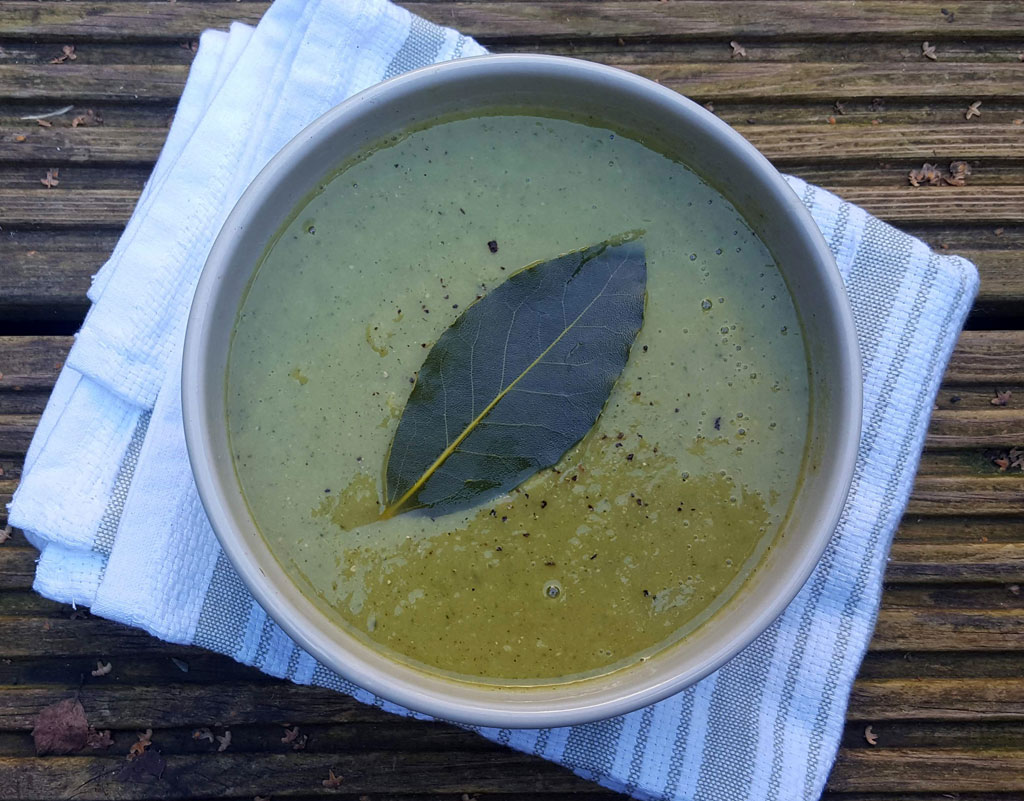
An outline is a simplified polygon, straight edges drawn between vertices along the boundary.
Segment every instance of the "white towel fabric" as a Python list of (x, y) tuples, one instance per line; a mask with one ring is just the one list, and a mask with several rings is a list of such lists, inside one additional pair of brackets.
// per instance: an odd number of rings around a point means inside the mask
[[(415, 67), (485, 51), (455, 31), (434, 26), (383, 0), (277, 0), (255, 29), (235, 23), (229, 33), (205, 32), (166, 144), (125, 233), (89, 291), (93, 304), (35, 434), (9, 517), (41, 551), (34, 587), (47, 598), (90, 606), (95, 614), (142, 628), (162, 639), (208, 647), (282, 678), (331, 687), (399, 714), (411, 714), (345, 682), (296, 647), (253, 600), (225, 559), (198, 500), (183, 441), (179, 385), (183, 327), (198, 274), (219, 226), (249, 181), (278, 149), (311, 120), (356, 91)], [(540, 730), (478, 730), (486, 738), (557, 761), (589, 779), (640, 798), (712, 801), (817, 799), (824, 785), (843, 725), (846, 701), (875, 620), (887, 548), (909, 494), (938, 383), (978, 286), (975, 267), (961, 258), (944, 256), (824, 191), (790, 178), (835, 253), (855, 313), (865, 369), (864, 426), (855, 479), (841, 522), (820, 564), (796, 600), (765, 634), (718, 672), (675, 697), (628, 715), (580, 727)]]

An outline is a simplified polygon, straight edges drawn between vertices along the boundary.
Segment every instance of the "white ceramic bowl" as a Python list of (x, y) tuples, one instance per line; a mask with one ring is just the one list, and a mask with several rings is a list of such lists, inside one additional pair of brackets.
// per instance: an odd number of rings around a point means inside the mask
[[(543, 727), (576, 724), (625, 713), (676, 693), (716, 669), (766, 629), (798, 592), (820, 557), (837, 523), (851, 480), (860, 432), (861, 398), (860, 361), (851, 313), (836, 265), (812, 219), (776, 170), (742, 137), (700, 106), (650, 81), (616, 69), (567, 58), (527, 55), (500, 55), (468, 59), (420, 69), (371, 88), (337, 106), (299, 133), (251, 183), (226, 221), (203, 270), (189, 318), (183, 366), (183, 409), (188, 449), (200, 495), (220, 542), (245, 584), (274, 620), (317, 659), (353, 682), (385, 698), (424, 713), (459, 722), (499, 727)], [(583, 114), (624, 133), (641, 131), (727, 196), (771, 250), (791, 290), (804, 329), (812, 380), (812, 409), (806, 473), (783, 532), (744, 587), (713, 616), (680, 642), (644, 662), (602, 677), (533, 687), (496, 687), (453, 680), (399, 663), (340, 629), (299, 592), (272, 555), (251, 518), (236, 479), (228, 445), (225, 404), (225, 377), (231, 333), (243, 292), (268, 241), (292, 210), (332, 168), (379, 140), (437, 116), (496, 107)]]

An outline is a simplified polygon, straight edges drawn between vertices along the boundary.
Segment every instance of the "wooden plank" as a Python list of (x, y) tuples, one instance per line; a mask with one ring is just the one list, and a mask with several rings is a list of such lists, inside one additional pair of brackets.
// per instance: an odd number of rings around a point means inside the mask
[[(1012, 649), (1024, 650), (1024, 608), (976, 611), (955, 609), (913, 610), (891, 609), (880, 613), (876, 635), (870, 646), (873, 651), (998, 651)], [(45, 656), (58, 657), (99, 657), (138, 649), (143, 654), (167, 653), (164, 645), (138, 630), (99, 618), (73, 620), (15, 616), (0, 618), (6, 636), (0, 644), (0, 657), (8, 658)]]
[[(927, 223), (932, 220), (953, 218), (965, 223), (1011, 224), (1024, 222), (1024, 185), (993, 187), (964, 187), (955, 192), (914, 192), (912, 187), (827, 187), (845, 199), (863, 206), (872, 213), (892, 223)], [(0, 189), (0, 217), (13, 226), (79, 227), (88, 226), (120, 227), (126, 223), (139, 196), (139, 191), (130, 189), (109, 189), (67, 190), (59, 188), (46, 191), (33, 189)]]
[[(371, 723), (349, 722), (338, 725), (326, 724), (300, 727), (300, 732), (308, 738), (305, 751), (321, 753), (397, 751), (493, 753), (503, 748), (479, 736), (475, 733), (440, 723), (421, 722), (411, 723), (399, 717), (389, 715)], [(272, 723), (252, 726), (231, 726), (232, 740), (229, 752), (287, 754), (292, 752), (291, 746), (281, 741), (286, 727)], [(199, 756), (215, 751), (217, 747), (204, 740), (196, 742), (193, 728), (161, 728), (158, 734), (158, 747), (163, 755), (184, 754)], [(34, 757), (34, 747), (30, 737), (13, 733), (0, 733), (0, 757)], [(132, 743), (138, 740), (138, 732), (133, 730), (111, 730), (113, 744), (105, 755), (119, 755), (127, 753)], [(915, 738), (909, 731), (906, 740), (922, 739), (923, 734)], [(503, 793), (501, 801), (509, 801)], [(1008, 728), (1015, 724), (1001, 724)]]
[[(893, 544), (886, 572), (886, 581), (917, 584), (944, 582), (949, 591), (946, 596), (954, 597), (954, 588), (958, 585), (983, 583), (999, 585), (1001, 595), (1003, 585), (1024, 584), (1024, 542), (995, 542), (955, 544), (922, 544), (897, 541)], [(37, 553), (33, 548), (7, 546), (0, 553), (0, 590), (28, 589), (31, 585)], [(24, 609), (12, 610), (0, 599), (0, 617), (27, 613)], [(41, 610), (52, 608), (49, 601), (39, 600), (38, 605)], [(1005, 595), (1006, 604), (1015, 605), (1014, 598), (1024, 597)], [(1019, 535), (1022, 524), (1017, 521), (1016, 526)]]
[(1024, 304), (1024, 252), (1011, 250), (961, 250), (957, 253), (973, 262), (978, 268), (981, 281), (978, 298), (980, 304)]
[(27, 450), (39, 418), (39, 415), (27, 414), (11, 414), (0, 416), (0, 456), (17, 455), (23, 455)]
[[(62, 191), (74, 191), (104, 189), (127, 189), (141, 191), (152, 172), (150, 165), (110, 165), (72, 164), (59, 168), (59, 186)], [(45, 191), (42, 181), (48, 169), (58, 167), (54, 164), (0, 164), (0, 185), (10, 189)], [(1007, 175), (1008, 183), (1014, 183)]]
[(136, 190), (120, 190), (116, 189), (68, 191), (58, 188), (49, 190), (0, 189), (0, 218), (12, 226), (81, 227), (99, 226), (112, 227), (123, 227), (132, 213), (140, 193)]
[[(881, 604), (883, 611), (929, 610), (948, 610), (952, 616), (970, 612), (982, 614), (992, 610), (1012, 610), (1024, 607), (1021, 584), (1024, 571), (1019, 566), (1024, 550), (1024, 542), (1016, 546), (1017, 553), (1008, 558), (1018, 563), (1000, 575), (994, 571), (982, 572), (981, 576), (962, 577), (958, 572), (957, 555), (952, 557), (949, 572), (953, 577), (905, 575), (887, 569)], [(28, 589), (8, 589), (0, 594), (0, 617), (22, 618), (79, 619), (82, 615), (73, 615), (74, 611), (69, 605), (48, 599)]]
[[(778, 166), (824, 163), (834, 167), (867, 161), (900, 159), (912, 162), (921, 161), (984, 160), (988, 163), (1024, 160), (1024, 128), (1007, 123), (985, 124), (874, 125), (860, 122), (849, 124), (834, 125), (809, 124), (757, 125), (742, 124), (733, 126)], [(153, 164), (167, 134), (167, 128), (135, 128), (128, 130), (104, 127), (55, 127), (47, 129), (25, 124), (5, 130), (0, 138), (0, 162), (62, 166), (66, 164)]]
[(975, 100), (1013, 99), (1019, 90), (1019, 67), (1013, 64), (977, 64), (971, 63), (945, 64), (939, 70), (930, 62), (914, 62), (897, 65), (850, 63), (791, 63), (724, 61), (720, 63), (676, 63), (627, 66), (627, 70), (643, 76), (701, 102), (749, 101), (754, 98), (770, 96), (776, 101), (816, 101), (832, 102), (836, 99), (905, 99), (948, 98), (952, 95), (968, 98), (964, 105)]
[(0, 2), (0, 37), (16, 41), (57, 41), (73, 39), (76, 43), (98, 41), (135, 42), (179, 40), (196, 37), (203, 30), (209, 28), (225, 29), (234, 21), (256, 24), (270, 3), (204, 3), (106, 2), (44, 3), (23, 2)]
[[(595, 2), (405, 2), (400, 5), (439, 24), (449, 25), (487, 42), (528, 37), (532, 41), (637, 38), (647, 39), (703, 40), (742, 37), (851, 41), (908, 38), (1019, 38), (1024, 30), (1024, 11), (1013, 0), (991, 1), (975, 0), (957, 7), (954, 25), (949, 24), (933, 2), (890, 3), (883, 0), (822, 0), (815, 2), (786, 2), (784, 14), (772, 0), (736, 0), (726, 3), (706, 3), (695, 0), (676, 0), (669, 4), (639, 3), (626, 0), (599, 0)], [(226, 3), (181, 4), (89, 2), (0, 2), (0, 35), (17, 40), (74, 38), (78, 40), (145, 41), (193, 36), (206, 27), (225, 27), (233, 18), (254, 23), (267, 5), (258, 2), (232, 6)]]
[(1024, 719), (1024, 679), (959, 678), (955, 679), (901, 679), (859, 680), (854, 682), (846, 718), (851, 721), (918, 720), (952, 721), (969, 720), (1007, 721)]
[[(838, 97), (851, 100), (877, 97), (887, 99), (963, 98), (963, 107), (974, 101), (1012, 100), (1019, 89), (1020, 70), (1017, 64), (956, 63), (943, 65), (941, 71), (929, 62), (888, 65), (845, 63), (741, 62), (725, 60), (720, 63), (677, 63), (630, 65), (623, 68), (648, 78), (699, 101), (728, 102), (762, 100), (769, 95), (776, 101), (833, 101)], [(188, 73), (185, 65), (80, 65), (67, 63), (58, 65), (0, 65), (0, 97), (10, 100), (67, 102), (76, 104), (122, 102), (167, 102), (178, 98)], [(77, 8), (80, 3), (67, 3), (60, 8)]]
[(1019, 516), (1024, 508), (1024, 477), (1013, 476), (996, 478), (917, 476), (905, 513), (912, 516), (993, 516), (998, 515)]
[(861, 122), (849, 123), (843, 122), (832, 125), (739, 125), (733, 126), (777, 165), (824, 162), (837, 166), (854, 160), (889, 160), (898, 159), (930, 161), (1024, 159), (1024, 129), (1010, 124), (964, 125), (959, 123), (920, 125), (873, 125)]
[[(39, 318), (80, 321), (88, 305), (84, 297), (92, 276), (106, 260), (115, 243), (118, 230), (97, 230), (94, 236), (83, 238), (78, 230), (52, 229), (44, 231), (25, 232), (17, 239), (0, 241), (0, 262), (5, 266), (0, 272), (0, 318), (12, 319)], [(1024, 316), (1024, 251), (958, 251), (977, 264), (982, 279), (978, 302), (990, 310), (1002, 311), (1011, 310)], [(30, 232), (34, 237), (20, 245)]]
[[(1024, 408), (991, 407), (987, 410), (976, 411), (965, 409), (941, 409), (933, 411), (926, 439), (926, 448), (1010, 448), (1024, 444)], [(994, 391), (988, 396), (994, 397)]]
[(109, 257), (120, 231), (103, 229), (47, 231), (9, 230), (0, 241), (0, 318), (8, 322), (25, 319), (80, 322), (88, 305), (85, 294), (90, 285), (92, 276)]
[(437, 752), (288, 753), (270, 754), (221, 753), (211, 752), (200, 755), (168, 755), (162, 776), (137, 782), (118, 781), (116, 775), (125, 763), (124, 755), (51, 757), (42, 763), (34, 759), (0, 758), (0, 799), (15, 801), (26, 799), (65, 798), (71, 791), (79, 801), (108, 801), (127, 799), (247, 798), (298, 792), (325, 794), (322, 782), (331, 770), (344, 777), (343, 792), (351, 797), (366, 793), (383, 794), (416, 791), (438, 794), (527, 792), (568, 793), (593, 790), (593, 785), (557, 765), (507, 749), (495, 751), (459, 753), (457, 758)]
[[(977, 582), (994, 582), (1003, 583), (1024, 582), (1024, 542), (1008, 542), (953, 544), (925, 544), (898, 542), (893, 544), (886, 570), (886, 580), (896, 582), (933, 582), (940, 581), (950, 583)], [(1020, 523), (1018, 533), (1024, 536), (1024, 523)]]
[[(806, 102), (781, 102), (766, 96), (754, 96), (745, 101), (735, 100), (714, 105), (714, 114), (729, 124), (755, 126), (790, 125), (827, 126), (829, 117), (837, 117), (837, 127), (859, 125), (878, 127), (897, 125), (971, 128), (989, 124), (1012, 125), (1013, 120), (1022, 118), (1022, 109), (1016, 100), (986, 101), (983, 106), (983, 118), (968, 122), (963, 119), (967, 103), (962, 96), (953, 94), (947, 97), (922, 99), (872, 98), (848, 99), (839, 96), (822, 101)], [(104, 128), (167, 128), (173, 116), (177, 98), (144, 103), (124, 102), (98, 102), (76, 105), (73, 110), (49, 119), (55, 128), (70, 128), (73, 118), (85, 108), (92, 108), (103, 115)], [(52, 112), (69, 104), (46, 101), (45, 96), (33, 101), (5, 101), (0, 90), (0, 126), (13, 130), (26, 128), (24, 116)], [(833, 104), (836, 99), (843, 101), (845, 114), (838, 116)], [(554, 48), (533, 45), (529, 52), (546, 52)], [(978, 242), (970, 241), (966, 246), (979, 247)], [(594, 60), (612, 61), (607, 57)], [(1006, 60), (1016, 60), (1015, 54)]]
[[(217, 720), (219, 726), (290, 723), (300, 725), (371, 723), (390, 719), (387, 714), (331, 690), (295, 685), (285, 681), (190, 684), (172, 682), (153, 685), (129, 683), (86, 675), (80, 697), (90, 723), (97, 728), (134, 729), (201, 726)], [(1024, 678), (858, 679), (854, 684), (848, 715), (850, 721), (913, 720), (952, 721), (1024, 721)], [(24, 731), (30, 729), (40, 709), (67, 696), (67, 685), (0, 687), (0, 731)], [(96, 657), (116, 663), (117, 655), (98, 653)]]
[(1012, 609), (968, 610), (936, 609), (885, 609), (879, 615), (874, 634), (869, 646), (873, 650), (919, 651), (936, 650), (994, 651), (1017, 650), (1024, 651), (1024, 608)]
[[(94, 102), (164, 102), (175, 100), (180, 96), (187, 76), (188, 68), (182, 65), (79, 65), (66, 63), (58, 65), (0, 65), (0, 97), (11, 100), (30, 101), (44, 98), (55, 103), (87, 104)], [(64, 6), (70, 8), (78, 3)]]
[(895, 535), (895, 542), (909, 545), (920, 544), (932, 544), (1019, 543), (1024, 539), (1024, 529), (1020, 520), (1008, 518), (960, 517), (947, 516), (943, 517), (918, 517), (908, 514), (901, 520)]
[(943, 749), (934, 751), (921, 749), (842, 749), (828, 781), (828, 789), (837, 792), (930, 792), (941, 791), (946, 793), (970, 791), (1005, 792), (1024, 790), (1024, 750), (985, 751)]
[[(985, 336), (991, 332), (977, 331), (964, 331), (960, 336), (944, 377), (944, 382), (949, 385), (980, 384), (996, 386), (1003, 384), (1024, 384), (1024, 330), (1003, 331), (998, 337)], [(1020, 269), (1024, 273), (1024, 262)]]
[[(34, 578), (36, 563), (39, 554), (34, 548), (26, 547), (13, 547), (8, 543), (0, 548), (0, 591), (16, 589), (27, 589), (31, 587)], [(3, 596), (0, 596), (0, 615), (4, 614)], [(3, 514), (6, 519), (6, 508)]]
[(913, 187), (874, 187), (826, 186), (844, 199), (861, 206), (871, 213), (893, 224), (912, 223), (928, 223), (932, 221), (954, 219), (966, 223), (1024, 223), (1024, 186), (988, 187), (964, 187), (955, 192), (915, 192)]
[(61, 369), (67, 353), (73, 342), (73, 337), (0, 337), (0, 392), (9, 391), (13, 386), (25, 390), (52, 388)]
[(59, 167), (68, 164), (137, 164), (152, 165), (158, 156), (168, 132), (166, 128), (136, 128), (130, 129), (98, 127), (92, 128), (55, 127), (47, 129), (34, 125), (5, 129), (0, 137), (0, 162), (9, 162), (22, 165), (35, 164)]
[[(127, 651), (102, 653), (65, 657), (29, 656), (0, 660), (0, 687), (57, 685), (63, 687), (80, 683), (104, 685), (90, 676), (98, 658), (113, 665), (107, 684), (116, 682), (121, 687), (144, 685), (224, 685), (237, 683), (276, 684), (280, 681), (251, 667), (246, 667), (224, 656), (196, 648), (175, 648), (172, 656), (188, 669), (184, 671), (171, 657), (171, 646), (167, 647), (167, 653), (140, 655)], [(940, 679), (948, 681), (959, 678), (1024, 679), (1024, 661), (1019, 652), (954, 652), (942, 651), (920, 652), (878, 651), (866, 655), (859, 675), (861, 679), (894, 679), (907, 680)], [(63, 617), (69, 617), (75, 610), (62, 605)]]

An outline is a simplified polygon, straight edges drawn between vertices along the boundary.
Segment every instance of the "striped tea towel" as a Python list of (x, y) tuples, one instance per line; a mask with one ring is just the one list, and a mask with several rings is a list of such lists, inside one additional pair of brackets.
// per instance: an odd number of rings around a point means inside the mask
[[(357, 90), (415, 67), (485, 52), (478, 44), (454, 31), (432, 25), (383, 0), (277, 0), (255, 29), (235, 24), (228, 33), (205, 32), (163, 152), (123, 236), (88, 293), (93, 302), (34, 438), (9, 516), (41, 551), (34, 587), (47, 598), (90, 606), (95, 614), (136, 626), (168, 641), (203, 646), (290, 681), (330, 687), (399, 714), (410, 714), (340, 679), (295, 646), (252, 599), (224, 557), (198, 500), (183, 441), (179, 386), (183, 328), (196, 279), (219, 226), (249, 180), (303, 126)], [(864, 360), (865, 394), (863, 435), (853, 486), (841, 521), (819, 566), (796, 600), (767, 632), (721, 670), (677, 696), (629, 715), (579, 727), (539, 730), (478, 730), (488, 739), (559, 762), (585, 777), (642, 799), (742, 800), (817, 799), (837, 748), (847, 698), (875, 619), (887, 549), (909, 493), (938, 383), (978, 284), (975, 268), (961, 258), (943, 256), (826, 192), (791, 178), (835, 254), (853, 306)]]

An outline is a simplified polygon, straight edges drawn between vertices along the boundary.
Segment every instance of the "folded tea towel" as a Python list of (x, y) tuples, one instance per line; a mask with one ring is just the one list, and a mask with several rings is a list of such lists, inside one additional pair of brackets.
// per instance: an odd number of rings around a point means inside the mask
[[(205, 32), (165, 146), (125, 233), (90, 289), (91, 307), (37, 430), (9, 516), (41, 551), (34, 587), (49, 598), (90, 606), (95, 614), (143, 628), (161, 639), (207, 647), (282, 678), (330, 687), (399, 714), (411, 714), (340, 679), (294, 645), (253, 600), (227, 562), (207, 522), (192, 480), (183, 439), (179, 385), (183, 329), (195, 282), (218, 227), (250, 179), (302, 126), (356, 91), (412, 68), (485, 52), (478, 44), (454, 31), (432, 25), (383, 0), (276, 0), (256, 29), (237, 24), (227, 32)], [(790, 178), (835, 253), (855, 314), (865, 370), (863, 433), (852, 490), (830, 546), (804, 589), (773, 626), (725, 667), (679, 695), (626, 716), (572, 728), (537, 730), (479, 730), (481, 736), (559, 762), (587, 778), (639, 798), (721, 800), (817, 799), (824, 785), (841, 734), (847, 698), (875, 620), (888, 544), (907, 500), (939, 380), (977, 288), (977, 271), (961, 258), (933, 254), (926, 246), (820, 189)]]

